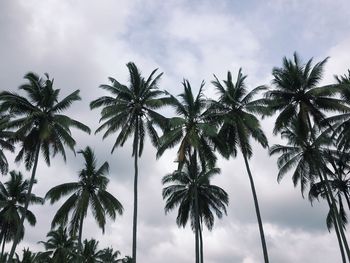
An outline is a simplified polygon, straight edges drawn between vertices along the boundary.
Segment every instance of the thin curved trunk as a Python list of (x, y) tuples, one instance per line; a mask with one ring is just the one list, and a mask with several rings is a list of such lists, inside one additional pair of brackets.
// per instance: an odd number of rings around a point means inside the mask
[(204, 263), (203, 248), (203, 236), (202, 238), (203, 225), (200, 219), (199, 223), (200, 222), (199, 228), (199, 232), (200, 246), (200, 255), (201, 263)]
[(26, 197), (25, 205), (24, 207), (24, 211), (21, 217), (19, 225), (14, 238), (12, 247), (9, 256), (9, 262), (13, 261), (12, 257), (13, 258), (17, 245), (19, 241), (20, 234), (23, 227), (24, 222), (25, 218), (28, 208), (32, 191), (33, 186), (35, 179), (36, 172), (38, 161), (40, 149), (40, 142), (39, 142), (36, 149), (35, 150), (35, 156), (34, 163), (32, 171), (31, 178), (29, 183), (28, 190)]
[(0, 259), (1, 263), (3, 258), (4, 252), (4, 250), (7, 236), (7, 232), (5, 229), (1, 234), (0, 243), (0, 245), (2, 241), (2, 246)]
[(81, 253), (82, 251), (82, 235), (83, 225), (84, 217), (84, 213), (82, 213), (80, 221), (79, 229), (78, 240), (78, 248)]
[(327, 199), (327, 201), (334, 217), (333, 217), (335, 225), (338, 225), (338, 227), (340, 234), (341, 238), (338, 238), (338, 242), (340, 243), (342, 239), (343, 244), (349, 261), (350, 261), (350, 252), (346, 237), (342, 225), (342, 221), (337, 210), (336, 203), (333, 195), (327, 178), (325, 174), (326, 179), (325, 177), (324, 179), (320, 171), (318, 171), (319, 173), (320, 181), (324, 183), (325, 187), (325, 191)]
[(265, 239), (264, 231), (262, 222), (260, 212), (258, 201), (255, 188), (254, 182), (250, 169), (249, 165), (248, 160), (245, 154), (243, 152), (243, 155), (250, 182), (252, 192), (253, 196), (255, 209), (257, 217), (259, 228), (260, 235), (264, 258), (264, 262), (267, 263), (269, 262), (268, 255), (267, 247)]
[(133, 263), (136, 263), (136, 259), (137, 241), (137, 223), (138, 193), (138, 146), (139, 142), (138, 133), (138, 118), (136, 121), (135, 137), (134, 142), (134, 168), (135, 172), (134, 177), (134, 200), (133, 221), (133, 234), (132, 255), (132, 259)]
[(194, 190), (195, 192), (195, 201), (194, 199), (195, 207), (195, 252), (196, 256), (195, 257), (195, 261), (196, 263), (200, 263), (199, 256), (199, 219), (198, 196), (197, 188), (196, 186)]

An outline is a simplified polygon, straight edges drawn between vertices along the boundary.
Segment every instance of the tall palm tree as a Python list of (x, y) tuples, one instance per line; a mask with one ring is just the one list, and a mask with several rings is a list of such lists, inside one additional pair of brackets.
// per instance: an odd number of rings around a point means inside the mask
[(134, 63), (130, 62), (127, 65), (130, 76), (130, 86), (123, 85), (113, 78), (109, 78), (111, 85), (100, 85), (101, 88), (110, 92), (113, 96), (104, 96), (92, 101), (90, 105), (91, 109), (102, 107), (100, 122), (104, 122), (95, 132), (99, 132), (106, 128), (103, 138), (104, 138), (118, 131), (120, 131), (112, 148), (112, 154), (116, 147), (123, 146), (127, 139), (133, 135), (132, 154), (134, 158), (134, 200), (133, 223), (133, 234), (132, 257), (135, 263), (136, 263), (137, 233), (138, 173), (138, 158), (142, 155), (146, 130), (150, 136), (153, 145), (158, 145), (158, 136), (154, 125), (164, 128), (166, 124), (166, 119), (156, 111), (165, 104), (164, 99), (159, 97), (164, 93), (158, 89), (158, 83), (162, 75), (162, 73), (154, 77), (157, 70), (156, 68), (146, 80), (142, 75)]
[(175, 146), (176, 144), (180, 144), (178, 151), (177, 160), (180, 170), (185, 161), (195, 150), (198, 154), (203, 168), (207, 165), (214, 167), (217, 159), (214, 153), (213, 144), (216, 134), (216, 128), (214, 124), (209, 122), (207, 111), (207, 101), (204, 97), (203, 90), (204, 82), (202, 82), (197, 95), (194, 97), (191, 86), (188, 80), (183, 81), (184, 92), (178, 95), (181, 99), (179, 100), (175, 97), (167, 92), (168, 96), (166, 103), (173, 107), (178, 116), (170, 119), (168, 128), (160, 139), (157, 154), (158, 157), (162, 155), (164, 151)]
[(84, 220), (87, 215), (88, 208), (91, 207), (94, 217), (102, 231), (104, 233), (107, 215), (114, 221), (118, 212), (120, 216), (123, 212), (123, 206), (112, 194), (107, 191), (107, 186), (110, 180), (105, 176), (108, 174), (109, 166), (107, 162), (104, 162), (98, 169), (96, 159), (92, 149), (90, 147), (86, 147), (85, 149), (78, 152), (78, 153), (83, 155), (85, 162), (84, 167), (79, 173), (79, 181), (77, 182), (65, 183), (54, 187), (48, 191), (45, 198), (50, 200), (51, 204), (55, 203), (64, 196), (70, 194), (71, 195), (58, 210), (53, 218), (52, 225), (53, 228), (58, 225), (67, 225), (69, 215), (71, 214), (70, 227), (71, 236), (75, 236), (78, 231), (78, 248), (81, 249), (81, 245), (83, 225)]
[[(325, 161), (327, 161), (326, 165), (324, 166), (325, 172), (328, 178), (326, 179), (329, 183), (333, 192), (335, 197), (337, 198), (338, 204), (339, 213), (341, 217), (344, 229), (348, 221), (346, 213), (343, 202), (344, 198), (348, 208), (350, 212), (350, 179), (349, 175), (350, 169), (350, 157), (349, 153), (342, 151), (329, 151), (331, 150), (325, 152)], [(326, 198), (325, 185), (325, 181), (320, 181), (311, 185), (309, 193), (309, 199), (311, 202), (315, 199), (318, 199), (319, 197)], [(332, 216), (332, 212), (330, 209), (327, 218), (327, 226), (330, 230), (334, 225), (334, 221)]]
[[(26, 201), (27, 193), (29, 186), (28, 180), (24, 180), (21, 172), (11, 171), (9, 176), (11, 177), (8, 181), (4, 183), (0, 182), (0, 240), (0, 244), (2, 244), (1, 252), (0, 261), (4, 254), (4, 247), (6, 242), (9, 242), (14, 239), (18, 229), (20, 229), (20, 234), (19, 238), (22, 239), (24, 235), (24, 228), (20, 224), (20, 219), (23, 215), (30, 225), (33, 226), (36, 224), (36, 218), (34, 214), (29, 210), (25, 210), (24, 205)], [(30, 203), (35, 204), (43, 204), (43, 199), (31, 193), (30, 199)]]
[(66, 262), (70, 262), (75, 254), (74, 250), (76, 247), (76, 239), (68, 235), (67, 229), (62, 226), (61, 225), (58, 229), (52, 230), (47, 234), (48, 240), (44, 242), (44, 241), (39, 242), (45, 246), (46, 253), (45, 254), (50, 256), (50, 262), (55, 263)]
[(202, 244), (200, 244), (201, 226), (203, 222), (207, 226), (209, 230), (212, 230), (214, 223), (214, 212), (218, 218), (222, 218), (223, 214), (226, 214), (226, 207), (228, 204), (228, 194), (218, 186), (210, 184), (210, 180), (214, 175), (219, 173), (221, 169), (215, 168), (201, 169), (197, 162), (196, 152), (190, 156), (190, 160), (185, 160), (185, 169), (175, 171), (171, 174), (166, 175), (162, 180), (162, 184), (170, 184), (163, 189), (163, 199), (166, 199), (165, 209), (166, 213), (174, 209), (178, 206), (178, 215), (176, 221), (179, 226), (186, 226), (188, 219), (190, 219), (192, 229), (195, 233), (196, 263), (203, 262)]
[(14, 147), (11, 142), (7, 141), (12, 135), (13, 133), (7, 130), (7, 126), (10, 118), (0, 113), (0, 172), (5, 175), (8, 171), (8, 162), (5, 155), (3, 151), (3, 149), (9, 150), (12, 152), (14, 151)]
[[(28, 81), (18, 88), (26, 93), (28, 98), (22, 96), (16, 93), (4, 91), (0, 93), (0, 109), (9, 113), (11, 117), (8, 126), (11, 129), (15, 129), (14, 142), (21, 142), (21, 148), (15, 159), (17, 161), (24, 160), (27, 170), (32, 169), (32, 173), (28, 188), (27, 199), (24, 207), (25, 211), (28, 209), (29, 199), (35, 179), (37, 166), (40, 152), (41, 151), (46, 162), (49, 166), (51, 155), (61, 154), (66, 160), (65, 145), (74, 151), (75, 141), (71, 135), (70, 128), (73, 127), (89, 133), (90, 129), (80, 122), (60, 113), (69, 108), (73, 102), (80, 100), (79, 94), (79, 90), (77, 90), (66, 97), (62, 100), (58, 101), (60, 90), (53, 87), (53, 80), (45, 73), (46, 79), (41, 78), (37, 75), (33, 73), (27, 73), (24, 78)], [(20, 235), (20, 227), (13, 242), (13, 245), (10, 252), (10, 261), (13, 257)], [(22, 215), (19, 225), (23, 225), (24, 219)]]
[(253, 196), (255, 208), (259, 229), (264, 258), (265, 263), (269, 262), (267, 248), (257, 195), (253, 178), (248, 161), (252, 154), (252, 149), (250, 143), (250, 137), (259, 142), (265, 149), (268, 145), (268, 141), (261, 128), (258, 118), (253, 113), (265, 113), (263, 104), (264, 100), (252, 100), (255, 95), (264, 88), (260, 87), (256, 88), (248, 92), (245, 84), (245, 80), (247, 76), (243, 75), (240, 68), (236, 81), (234, 82), (230, 70), (227, 75), (227, 80), (222, 84), (214, 74), (215, 79), (212, 83), (216, 88), (219, 95), (218, 101), (212, 101), (210, 109), (213, 118), (221, 125), (217, 136), (223, 143), (218, 143), (218, 149), (223, 148), (221, 151), (225, 157), (231, 156), (236, 157), (239, 148), (242, 153), (248, 175)]
[[(313, 66), (311, 58), (305, 65), (295, 52), (292, 60), (283, 57), (283, 64), (281, 68), (275, 67), (272, 72), (274, 78), (272, 88), (268, 87), (268, 91), (265, 94), (266, 100), (270, 114), (280, 112), (275, 122), (274, 132), (277, 133), (291, 124), (295, 115), (299, 123), (298, 128), (298, 136), (302, 136), (306, 140), (310, 135), (314, 138), (313, 129), (313, 125), (322, 126), (326, 125), (330, 130), (334, 129), (330, 120), (326, 118), (326, 113), (331, 112), (348, 112), (350, 109), (346, 104), (344, 99), (336, 96), (342, 91), (344, 85), (338, 83), (325, 86), (319, 86), (319, 82), (321, 81), (325, 63), (327, 62), (327, 58)], [(342, 222), (335, 205), (335, 200), (327, 181), (326, 180), (327, 195), (329, 195), (331, 208), (335, 215), (337, 221)], [(340, 233), (349, 258), (350, 260), (350, 252), (344, 230), (340, 227)]]
[[(280, 154), (277, 161), (279, 171), (277, 179), (279, 182), (285, 174), (294, 169), (292, 176), (292, 180), (295, 187), (300, 183), (302, 195), (310, 183), (312, 185), (318, 177), (324, 185), (325, 177), (321, 175), (325, 172), (326, 153), (333, 142), (331, 137), (325, 132), (321, 133), (316, 124), (308, 134), (308, 137), (302, 136), (299, 133), (301, 129), (297, 126), (302, 125), (297, 117), (290, 123), (290, 127), (285, 127), (281, 133), (282, 139), (287, 139), (287, 145), (273, 145), (270, 149), (270, 155)], [(340, 228), (341, 223), (337, 218), (334, 212), (332, 216), (335, 223), (335, 228), (342, 257), (343, 262), (346, 262), (342, 241), (344, 238), (341, 234)], [(330, 197), (328, 194), (328, 190), (324, 189), (329, 207), (334, 211), (334, 206)], [(346, 248), (346, 242), (344, 242), (345, 250)]]

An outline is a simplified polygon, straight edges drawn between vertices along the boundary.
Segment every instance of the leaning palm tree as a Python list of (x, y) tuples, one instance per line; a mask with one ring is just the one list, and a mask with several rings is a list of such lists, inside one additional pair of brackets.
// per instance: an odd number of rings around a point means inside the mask
[(68, 235), (67, 229), (62, 226), (61, 225), (58, 229), (52, 230), (47, 234), (48, 240), (44, 242), (45, 241), (40, 241), (45, 247), (46, 253), (45, 251), (45, 256), (50, 256), (50, 262), (54, 263), (67, 262), (71, 262), (73, 257), (75, 253), (74, 249), (76, 248), (76, 239)]
[[(350, 157), (349, 153), (342, 151), (332, 151), (330, 150), (325, 152), (325, 161), (327, 162), (324, 167), (325, 171), (326, 179), (329, 183), (334, 194), (337, 200), (339, 213), (341, 217), (342, 221), (342, 226), (345, 230), (345, 227), (348, 222), (347, 216), (343, 202), (343, 198), (347, 205), (349, 212), (350, 210), (350, 179), (349, 175), (350, 169)], [(320, 181), (313, 184), (310, 188), (309, 195), (309, 199), (311, 202), (315, 199), (318, 199), (319, 197), (326, 198), (325, 185), (325, 181)], [(334, 222), (331, 209), (327, 216), (327, 226), (329, 230), (334, 226)]]
[[(330, 208), (333, 211), (332, 216), (335, 224), (335, 229), (343, 262), (346, 262), (342, 241), (346, 241), (346, 237), (341, 234), (341, 230), (343, 230), (341, 221), (337, 217), (335, 210), (334, 201), (332, 201), (327, 188), (325, 173), (325, 168), (327, 152), (329, 148), (334, 142), (327, 132), (320, 133), (319, 129), (315, 124), (306, 138), (304, 135), (300, 136), (300, 129), (299, 125), (302, 125), (296, 117), (290, 124), (290, 126), (283, 129), (281, 134), (282, 138), (287, 140), (287, 145), (273, 145), (270, 149), (270, 155), (280, 154), (277, 161), (279, 171), (277, 179), (279, 181), (290, 171), (294, 169), (291, 177), (295, 187), (300, 183), (302, 195), (303, 195), (308, 186), (313, 184), (318, 177), (322, 183), (326, 188), (324, 189), (327, 202)], [(347, 250), (346, 244), (348, 243), (344, 242), (345, 249)]]
[(204, 168), (207, 165), (214, 167), (217, 158), (215, 156), (213, 147), (216, 136), (216, 128), (214, 124), (209, 122), (207, 114), (207, 101), (204, 97), (203, 90), (204, 82), (202, 82), (197, 95), (194, 97), (190, 83), (186, 80), (183, 81), (184, 92), (178, 95), (181, 99), (179, 100), (175, 97), (167, 92), (168, 96), (166, 103), (173, 107), (178, 116), (170, 119), (168, 128), (160, 139), (158, 149), (157, 156), (160, 157), (164, 152), (166, 150), (173, 147), (177, 144), (179, 145), (177, 160), (180, 170), (186, 159), (191, 155), (195, 150), (199, 156), (201, 163)]
[(215, 168), (201, 169), (197, 162), (197, 157), (195, 153), (190, 156), (190, 160), (185, 160), (185, 169), (175, 171), (171, 174), (165, 176), (162, 180), (162, 184), (170, 184), (163, 189), (163, 199), (166, 199), (165, 209), (166, 213), (174, 209), (178, 206), (178, 215), (176, 221), (179, 226), (186, 226), (188, 219), (190, 219), (192, 230), (194, 231), (195, 235), (196, 263), (203, 262), (202, 235), (202, 230), (201, 228), (203, 221), (209, 230), (212, 230), (214, 223), (214, 212), (218, 218), (222, 218), (223, 214), (226, 214), (226, 207), (228, 204), (228, 194), (218, 186), (210, 184), (210, 180), (214, 175), (219, 173), (221, 169)]
[[(89, 133), (90, 129), (80, 122), (60, 113), (67, 109), (74, 102), (80, 100), (79, 94), (79, 90), (77, 90), (66, 97), (62, 100), (58, 101), (60, 90), (53, 87), (53, 82), (46, 73), (46, 79), (42, 79), (37, 75), (33, 73), (27, 73), (24, 78), (29, 81), (18, 88), (27, 93), (28, 98), (22, 96), (16, 93), (4, 91), (0, 93), (0, 106), (1, 110), (10, 114), (11, 118), (9, 122), (8, 127), (15, 130), (14, 138), (14, 142), (20, 142), (21, 146), (20, 150), (16, 157), (16, 161), (24, 160), (27, 170), (32, 169), (32, 173), (28, 188), (27, 199), (24, 206), (25, 212), (28, 208), (32, 189), (35, 179), (40, 150), (42, 153), (45, 161), (49, 165), (51, 155), (61, 154), (66, 161), (65, 145), (74, 151), (75, 141), (72, 136), (70, 130), (73, 127)], [(9, 255), (11, 260), (13, 256), (20, 237), (20, 229), (19, 227)], [(20, 224), (22, 227), (24, 220), (24, 216), (21, 216)]]
[[(36, 224), (36, 218), (34, 214), (29, 210), (25, 210), (24, 205), (26, 201), (29, 184), (28, 180), (24, 180), (21, 172), (11, 171), (9, 176), (11, 177), (8, 181), (4, 183), (0, 182), (0, 244), (2, 244), (1, 252), (0, 261), (4, 254), (4, 249), (5, 243), (13, 240), (16, 234), (18, 229), (20, 229), (20, 234), (19, 238), (22, 239), (24, 235), (24, 227), (21, 227), (20, 222), (21, 215), (22, 217), (23, 215), (30, 225), (33, 226)], [(31, 193), (30, 199), (30, 203), (35, 204), (43, 204), (43, 199)]]
[(4, 149), (9, 150), (12, 152), (14, 151), (14, 147), (11, 142), (7, 141), (13, 134), (13, 133), (7, 130), (8, 123), (10, 119), (8, 116), (5, 116), (0, 113), (0, 172), (5, 175), (8, 171), (8, 162), (6, 157), (3, 151)]
[(132, 257), (135, 263), (136, 263), (137, 231), (137, 223), (138, 183), (138, 158), (142, 155), (146, 130), (150, 136), (153, 145), (158, 145), (158, 136), (154, 125), (164, 128), (166, 124), (166, 118), (159, 114), (157, 110), (164, 105), (163, 98), (159, 97), (164, 93), (158, 89), (158, 83), (162, 75), (162, 73), (154, 77), (157, 69), (153, 71), (147, 79), (143, 78), (140, 72), (134, 63), (130, 62), (127, 65), (130, 75), (130, 86), (123, 85), (113, 78), (109, 78), (111, 85), (101, 85), (100, 87), (110, 92), (113, 96), (104, 96), (92, 101), (90, 105), (91, 109), (102, 107), (100, 122), (104, 122), (95, 132), (99, 132), (106, 128), (103, 139), (114, 133), (120, 131), (112, 148), (112, 154), (116, 147), (123, 146), (127, 139), (133, 135), (132, 154), (134, 158), (134, 200), (133, 223), (133, 234)]
[(45, 198), (50, 200), (51, 204), (56, 202), (66, 195), (71, 194), (71, 195), (58, 210), (53, 218), (52, 225), (53, 228), (59, 225), (67, 225), (69, 215), (71, 214), (70, 227), (70, 232), (73, 237), (78, 231), (78, 248), (81, 249), (83, 224), (84, 220), (87, 215), (88, 208), (91, 207), (94, 217), (102, 231), (104, 233), (107, 215), (114, 221), (118, 212), (120, 216), (123, 212), (123, 206), (112, 194), (107, 191), (107, 187), (109, 180), (106, 176), (110, 167), (106, 161), (98, 168), (97, 167), (96, 159), (92, 149), (90, 147), (86, 147), (85, 149), (78, 152), (78, 153), (83, 155), (85, 162), (84, 167), (79, 173), (79, 181), (77, 182), (65, 183), (54, 187), (48, 191)]
[[(310, 135), (314, 138), (313, 129), (314, 124), (318, 126), (322, 126), (326, 125), (329, 129), (334, 130), (329, 119), (326, 119), (326, 112), (348, 112), (350, 108), (346, 105), (345, 100), (341, 97), (336, 97), (343, 91), (344, 85), (338, 83), (325, 86), (319, 86), (319, 82), (321, 81), (325, 63), (326, 63), (328, 58), (312, 66), (312, 58), (304, 65), (298, 55), (294, 53), (293, 61), (285, 57), (281, 68), (275, 67), (272, 72), (274, 77), (273, 82), (273, 87), (268, 87), (268, 91), (265, 94), (266, 100), (270, 114), (280, 112), (275, 122), (274, 132), (277, 133), (289, 126), (296, 116), (298, 123), (298, 136), (302, 136), (306, 141)], [(326, 180), (327, 194), (331, 200), (330, 204), (337, 220), (341, 226), (341, 219), (335, 205), (335, 199)], [(350, 252), (344, 230), (340, 227), (340, 233), (350, 261)]]
[(222, 148), (221, 153), (226, 157), (232, 156), (236, 157), (238, 149), (242, 152), (248, 175), (253, 196), (255, 208), (259, 229), (264, 258), (265, 263), (269, 262), (267, 248), (257, 195), (253, 178), (248, 161), (252, 154), (252, 149), (250, 143), (250, 138), (254, 139), (261, 144), (264, 148), (268, 146), (268, 141), (261, 128), (259, 121), (253, 113), (264, 113), (265, 108), (263, 105), (263, 100), (252, 100), (255, 95), (264, 88), (260, 87), (256, 88), (248, 93), (245, 83), (246, 76), (243, 75), (240, 68), (236, 81), (234, 83), (230, 70), (227, 75), (227, 80), (222, 84), (214, 74), (215, 79), (212, 83), (216, 88), (219, 95), (218, 101), (212, 101), (210, 111), (212, 116), (220, 125), (220, 129), (217, 136), (222, 142), (216, 145), (218, 149)]

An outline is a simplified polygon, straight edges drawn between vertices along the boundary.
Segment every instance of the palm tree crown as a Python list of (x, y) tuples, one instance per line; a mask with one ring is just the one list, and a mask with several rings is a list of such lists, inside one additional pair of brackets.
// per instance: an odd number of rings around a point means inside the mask
[(106, 221), (106, 215), (115, 220), (117, 213), (121, 215), (123, 212), (123, 206), (112, 194), (107, 191), (107, 187), (109, 180), (106, 176), (108, 172), (109, 166), (107, 162), (104, 162), (98, 169), (96, 166), (96, 161), (94, 153), (90, 147), (85, 147), (87, 148), (78, 152), (83, 155), (85, 162), (84, 167), (79, 173), (79, 182), (66, 183), (56, 186), (49, 190), (45, 198), (50, 200), (51, 204), (55, 203), (62, 197), (72, 193), (72, 194), (57, 211), (52, 222), (52, 227), (59, 225), (66, 225), (69, 216), (71, 213), (70, 228), (71, 234), (74, 235), (79, 231), (79, 236), (78, 240), (80, 245), (82, 234), (83, 221), (87, 214), (88, 208), (90, 206), (95, 219), (102, 230), (104, 232)]
[(177, 160), (179, 163), (179, 168), (181, 168), (185, 161), (192, 153), (192, 151), (196, 151), (200, 158), (201, 163), (204, 168), (207, 164), (211, 167), (215, 167), (216, 157), (213, 149), (216, 133), (216, 128), (214, 123), (209, 123), (207, 112), (207, 104), (203, 92), (204, 83), (203, 81), (198, 92), (197, 96), (194, 96), (189, 81), (185, 80), (183, 82), (184, 92), (178, 95), (182, 100), (179, 100), (168, 92), (167, 104), (171, 105), (175, 110), (178, 116), (170, 119), (169, 124), (170, 128), (166, 130), (160, 140), (157, 156), (161, 156), (164, 152), (166, 150), (173, 147), (179, 143), (178, 155)]
[(296, 116), (300, 122), (300, 128), (304, 135), (307, 130), (313, 129), (310, 118), (319, 126), (325, 119), (325, 111), (336, 111), (341, 112), (349, 110), (342, 99), (334, 97), (339, 91), (339, 85), (318, 86), (319, 82), (321, 81), (325, 63), (327, 62), (328, 58), (312, 66), (312, 58), (304, 65), (298, 56), (295, 52), (292, 60), (283, 57), (283, 65), (281, 68), (275, 67), (272, 73), (274, 77), (273, 82), (273, 88), (269, 88), (265, 95), (267, 99), (269, 108), (271, 113), (280, 112), (275, 122), (274, 132), (277, 133), (284, 127), (289, 125), (292, 119)]
[[(36, 224), (36, 218), (34, 214), (29, 210), (25, 211), (24, 206), (26, 200), (29, 184), (28, 180), (23, 180), (23, 176), (21, 172), (11, 171), (9, 176), (11, 177), (8, 181), (4, 183), (0, 182), (0, 230), (1, 228), (0, 237), (0, 244), (13, 240), (18, 228), (21, 228), (20, 235), (20, 239), (22, 239), (24, 235), (24, 228), (20, 224), (20, 217), (23, 215), (30, 225), (33, 226)], [(33, 204), (43, 204), (43, 199), (31, 193), (30, 202)]]
[(0, 172), (5, 175), (8, 171), (8, 162), (5, 155), (3, 151), (3, 149), (9, 150), (13, 152), (14, 148), (11, 142), (7, 141), (13, 134), (13, 133), (7, 130), (8, 123), (10, 119), (11, 118), (3, 116), (0, 112)]

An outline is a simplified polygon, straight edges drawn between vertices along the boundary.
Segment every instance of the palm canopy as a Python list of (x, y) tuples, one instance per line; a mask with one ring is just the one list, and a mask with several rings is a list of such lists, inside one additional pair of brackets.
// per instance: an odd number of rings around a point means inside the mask
[(150, 136), (151, 141), (155, 147), (158, 143), (158, 135), (154, 125), (163, 128), (166, 126), (166, 118), (155, 111), (164, 105), (164, 101), (160, 96), (164, 93), (158, 89), (158, 83), (163, 73), (156, 75), (157, 69), (154, 70), (147, 79), (143, 78), (140, 72), (134, 63), (130, 62), (127, 65), (130, 75), (130, 83), (129, 87), (123, 85), (113, 78), (109, 78), (111, 85), (100, 85), (101, 88), (111, 93), (113, 96), (103, 96), (91, 102), (90, 105), (91, 109), (102, 107), (100, 122), (104, 122), (96, 131), (96, 133), (106, 129), (103, 139), (120, 130), (118, 135), (112, 148), (112, 153), (117, 146), (123, 146), (127, 139), (134, 134), (133, 147), (133, 156), (134, 156), (137, 143), (138, 155), (141, 156), (143, 148), (146, 130)]
[(0, 172), (5, 175), (8, 171), (8, 162), (6, 157), (3, 151), (4, 149), (8, 150), (12, 152), (14, 151), (14, 147), (12, 144), (8, 139), (10, 139), (13, 134), (13, 133), (7, 130), (8, 128), (8, 123), (10, 119), (8, 116), (5, 116), (0, 113)]
[[(29, 210), (25, 211), (24, 207), (23, 207), (26, 200), (29, 184), (28, 180), (23, 180), (23, 176), (21, 172), (11, 171), (10, 174), (10, 179), (4, 183), (0, 182), (0, 227), (1, 231), (0, 233), (1, 237), (0, 241), (7, 242), (11, 241), (14, 237), (17, 231), (20, 226), (20, 217), (25, 215), (25, 218), (32, 227), (36, 224), (36, 218), (34, 214)], [(35, 204), (43, 204), (43, 199), (31, 193), (30, 199), (30, 203)], [(24, 228), (22, 228), (20, 232), (20, 239), (22, 239), (24, 235)]]
[(87, 263), (100, 263), (105, 262), (100, 259), (100, 258), (103, 254), (104, 253), (100, 250), (98, 250), (98, 244), (99, 242), (94, 239), (89, 240), (85, 239), (83, 243), (83, 247), (80, 257), (81, 255), (81, 258), (82, 262)]
[(119, 250), (114, 251), (113, 248), (108, 248), (110, 247), (103, 249), (101, 252), (100, 259), (105, 263), (122, 263), (123, 261), (123, 259), (119, 259), (120, 254), (121, 254)]
[(210, 123), (207, 113), (207, 104), (203, 92), (204, 82), (202, 82), (197, 95), (195, 97), (188, 79), (183, 81), (184, 92), (178, 95), (179, 99), (168, 93), (167, 104), (173, 107), (178, 116), (174, 117), (169, 120), (169, 126), (159, 141), (159, 146), (157, 154), (158, 157), (162, 155), (164, 151), (175, 146), (179, 143), (178, 155), (177, 159), (180, 168), (184, 164), (186, 160), (195, 150), (198, 154), (203, 167), (207, 165), (214, 167), (217, 159), (214, 153), (214, 144), (216, 137), (216, 127), (214, 123)]
[(274, 145), (270, 148), (270, 155), (280, 154), (277, 161), (279, 172), (277, 178), (278, 182), (283, 178), (285, 174), (294, 169), (292, 176), (292, 181), (296, 187), (300, 181), (301, 191), (303, 195), (306, 188), (310, 183), (314, 182), (315, 178), (319, 176), (320, 171), (324, 169), (325, 157), (325, 152), (332, 143), (331, 137), (325, 132), (321, 133), (316, 124), (308, 134), (308, 137), (300, 136), (299, 132), (300, 130), (299, 126), (301, 124), (296, 117), (291, 122), (290, 127), (283, 128), (281, 134), (282, 138), (287, 140), (287, 145), (282, 145), (278, 144)]
[(274, 88), (269, 88), (265, 95), (270, 113), (280, 112), (275, 122), (274, 133), (278, 133), (284, 127), (289, 125), (296, 115), (300, 123), (301, 135), (305, 135), (307, 131), (312, 129), (311, 119), (319, 126), (326, 117), (325, 112), (342, 112), (350, 110), (344, 103), (343, 99), (336, 97), (339, 92), (339, 85), (336, 84), (324, 86), (318, 86), (322, 78), (323, 71), (328, 58), (321, 61), (312, 66), (312, 58), (305, 65), (300, 59), (296, 52), (294, 53), (293, 60), (284, 57), (282, 67), (274, 67), (272, 73), (274, 78), (272, 82)]
[[(333, 135), (336, 139), (338, 148), (346, 151), (346, 150), (350, 149), (350, 112), (344, 113), (329, 117), (327, 120), (329, 123), (333, 124)], [(346, 101), (349, 106), (350, 102), (350, 70), (348, 70), (348, 75), (339, 76), (335, 76), (336, 80), (340, 87), (340, 91), (341, 97)]]
[(51, 204), (55, 203), (64, 196), (71, 194), (70, 196), (63, 204), (56, 213), (52, 222), (52, 227), (59, 225), (66, 225), (70, 214), (71, 214), (70, 226), (70, 230), (73, 236), (77, 233), (79, 227), (79, 236), (81, 239), (82, 221), (86, 216), (89, 207), (91, 207), (93, 215), (102, 231), (104, 232), (106, 221), (106, 215), (112, 219), (115, 220), (117, 214), (123, 214), (123, 206), (112, 194), (107, 191), (107, 187), (109, 180), (106, 176), (110, 167), (106, 161), (97, 169), (97, 162), (94, 153), (90, 147), (86, 147), (85, 149), (78, 152), (78, 153), (83, 155), (85, 162), (84, 167), (79, 173), (79, 182), (65, 183), (54, 187), (47, 192), (45, 198), (50, 200)]
[(179, 207), (176, 221), (179, 226), (186, 226), (188, 219), (190, 219), (192, 229), (195, 231), (195, 221), (196, 216), (195, 212), (196, 194), (197, 192), (198, 210), (198, 215), (201, 222), (202, 220), (210, 231), (213, 227), (214, 223), (214, 212), (219, 219), (226, 213), (226, 207), (229, 201), (228, 194), (221, 188), (215, 185), (210, 184), (210, 179), (221, 171), (219, 168), (209, 168), (206, 170), (202, 170), (197, 163), (195, 154), (193, 154), (190, 160), (185, 160), (185, 169), (175, 171), (171, 174), (166, 175), (162, 180), (162, 184), (171, 184), (163, 188), (163, 199), (166, 199), (165, 211), (168, 212), (174, 209), (178, 206)]
[(9, 129), (16, 129), (14, 136), (14, 142), (21, 142), (22, 146), (16, 158), (16, 162), (24, 159), (27, 169), (31, 168), (34, 162), (35, 156), (35, 148), (40, 147), (46, 162), (50, 165), (50, 155), (60, 153), (66, 160), (65, 145), (74, 151), (74, 147), (76, 143), (71, 134), (70, 128), (74, 127), (86, 132), (90, 133), (90, 129), (84, 124), (60, 113), (69, 108), (73, 102), (80, 100), (79, 90), (77, 90), (66, 97), (62, 100), (58, 100), (60, 93), (60, 89), (54, 89), (53, 85), (54, 81), (50, 79), (48, 74), (45, 74), (46, 79), (41, 78), (34, 73), (28, 73), (24, 77), (28, 82), (20, 86), (19, 89), (27, 93), (28, 99), (16, 93), (4, 91), (0, 93), (0, 109), (4, 112), (8, 111), (11, 115), (11, 119), (8, 124)]
[(215, 86), (219, 96), (218, 102), (212, 99), (210, 109), (209, 109), (211, 117), (217, 121), (220, 125), (220, 129), (218, 133), (218, 139), (217, 148), (226, 158), (230, 155), (237, 156), (237, 147), (239, 147), (244, 156), (250, 157), (252, 155), (252, 151), (250, 143), (250, 136), (261, 144), (264, 148), (268, 146), (268, 141), (261, 128), (259, 121), (254, 114), (256, 113), (261, 114), (266, 113), (266, 108), (262, 99), (254, 100), (253, 99), (256, 94), (266, 88), (258, 87), (249, 92), (248, 92), (245, 84), (245, 80), (247, 76), (242, 74), (242, 70), (240, 69), (235, 83), (229, 70), (226, 79), (222, 84), (214, 74), (215, 80), (211, 82)]
[(74, 250), (77, 246), (77, 243), (75, 239), (68, 235), (66, 228), (60, 226), (58, 229), (52, 230), (47, 234), (48, 240), (44, 242), (44, 241), (39, 242), (44, 245), (46, 250), (45, 255), (50, 256), (50, 262), (55, 263), (65, 262), (69, 262), (75, 254)]
[[(339, 213), (341, 217), (344, 229), (348, 221), (347, 218), (346, 209), (344, 208), (343, 199), (344, 198), (347, 204), (348, 210), (350, 210), (350, 179), (349, 175), (350, 169), (350, 157), (349, 153), (342, 151), (325, 151), (325, 157), (326, 165), (324, 166), (324, 170), (327, 177), (325, 180), (327, 180), (336, 199), (338, 203), (339, 209)], [(312, 184), (310, 188), (309, 195), (309, 200), (312, 201), (319, 198), (319, 197), (326, 198), (326, 181), (321, 181)], [(327, 216), (327, 226), (330, 230), (334, 225), (334, 219), (330, 210)]]

